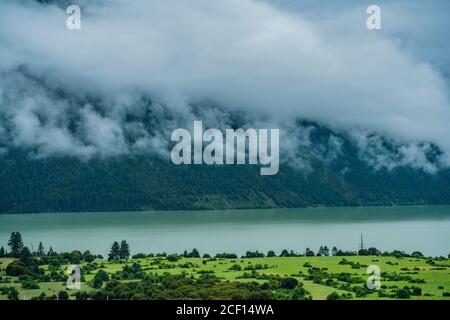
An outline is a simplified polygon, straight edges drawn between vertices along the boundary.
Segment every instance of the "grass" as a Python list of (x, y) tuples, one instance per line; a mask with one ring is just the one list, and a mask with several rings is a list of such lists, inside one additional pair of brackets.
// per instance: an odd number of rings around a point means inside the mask
[[(331, 293), (335, 291), (340, 294), (350, 293), (354, 299), (380, 299), (376, 290), (363, 297), (356, 297), (355, 293), (348, 290), (340, 290), (335, 287), (327, 286), (324, 282), (318, 283), (305, 279), (311, 266), (320, 269), (330, 274), (349, 273), (353, 276), (361, 278), (364, 282), (357, 285), (363, 286), (369, 275), (366, 274), (367, 266), (376, 264), (386, 276), (381, 281), (382, 289), (387, 292), (407, 286), (412, 286), (422, 288), (422, 296), (411, 296), (411, 299), (450, 299), (443, 296), (443, 292), (450, 292), (450, 259), (440, 260), (433, 260), (436, 265), (431, 265), (427, 259), (384, 257), (351, 256), (353, 257), (279, 257), (224, 259), (183, 258), (175, 262), (170, 262), (163, 258), (129, 259), (127, 264), (138, 262), (146, 272), (159, 274), (166, 273), (178, 274), (184, 272), (197, 277), (203, 272), (212, 270), (216, 276), (228, 281), (256, 281), (252, 279), (245, 279), (239, 278), (246, 272), (252, 272), (243, 268), (259, 265), (266, 266), (266, 269), (257, 270), (257, 274), (276, 275), (294, 277), (304, 284), (305, 289), (309, 291), (313, 299), (323, 300)], [(8, 278), (9, 283), (0, 283), (0, 288), (14, 286), (19, 292), (20, 299), (29, 299), (44, 292), (47, 296), (56, 295), (61, 290), (66, 290), (65, 283), (61, 282), (53, 282), (39, 283), (40, 288), (31, 290), (21, 288), (18, 278), (7, 277), (4, 270), (6, 266), (13, 259), (4, 258), (0, 260), (0, 276), (3, 282)], [(97, 260), (98, 266), (103, 265), (102, 269), (111, 274), (121, 271), (125, 263), (124, 261), (112, 262)], [(88, 291), (93, 290), (88, 284), (93, 278), (97, 270), (85, 275), (85, 281), (82, 285), (82, 290)], [(395, 275), (409, 276), (414, 280), (425, 283), (412, 283), (408, 280), (394, 281), (389, 281), (388, 277)], [(239, 265), (242, 271), (235, 271), (229, 270), (232, 265)], [(352, 267), (351, 263), (359, 263), (360, 267)], [(343, 259), (347, 260), (348, 264), (341, 264)], [(0, 295), (0, 299), (6, 299), (6, 295)], [(186, 267), (186, 263), (192, 263), (191, 267)], [(62, 266), (61, 271), (66, 270), (67, 266)], [(343, 282), (336, 281), (339, 287)], [(49, 270), (44, 265), (42, 269)], [(255, 280), (259, 282), (264, 282), (265, 280)], [(73, 295), (74, 291), (68, 293)]]

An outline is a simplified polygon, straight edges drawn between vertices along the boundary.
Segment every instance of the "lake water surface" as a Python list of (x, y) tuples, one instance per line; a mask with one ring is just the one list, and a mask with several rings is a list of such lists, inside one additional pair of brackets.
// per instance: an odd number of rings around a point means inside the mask
[(140, 252), (148, 253), (155, 252), (181, 253), (186, 249), (197, 248), (201, 253), (234, 252), (242, 255), (246, 250), (277, 251), (285, 249), (303, 252), (308, 247), (316, 251), (320, 245), (334, 246), (347, 250), (357, 250), (360, 244), (360, 234), (362, 233), (365, 247), (374, 246), (383, 251), (398, 249), (408, 252), (418, 250), (427, 255), (448, 255), (450, 251), (450, 206), (421, 206), (415, 207), (316, 208), (300, 209), (205, 211), (124, 212), (116, 213), (56, 213), (42, 214), (0, 215), (0, 246), (6, 246), (10, 232), (17, 231), (22, 233), (24, 244), (36, 248), (39, 241), (43, 242), (47, 250), (51, 244), (56, 251), (81, 250), (88, 249), (95, 253), (106, 254), (114, 241), (127, 240), (130, 245), (132, 254)]

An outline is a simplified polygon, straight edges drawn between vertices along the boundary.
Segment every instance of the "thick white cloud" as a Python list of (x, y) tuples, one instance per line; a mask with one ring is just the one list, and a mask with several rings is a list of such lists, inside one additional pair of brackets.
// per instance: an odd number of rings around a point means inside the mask
[[(121, 154), (139, 146), (160, 145), (164, 131), (150, 135), (136, 123), (125, 129), (124, 117), (131, 112), (139, 117), (147, 106), (139, 101), (141, 95), (147, 95), (159, 101), (182, 119), (193, 120), (189, 104), (212, 100), (226, 111), (243, 111), (255, 119), (264, 119), (277, 125), (293, 124), (296, 117), (316, 121), (339, 130), (356, 132), (367, 131), (386, 136), (406, 146), (403, 151), (408, 164), (423, 163), (423, 148), (411, 147), (421, 142), (436, 143), (445, 153), (442, 160), (450, 165), (450, 104), (447, 84), (436, 64), (426, 59), (426, 54), (417, 55), (403, 47), (392, 33), (381, 31), (373, 32), (365, 28), (366, 11), (344, 6), (337, 15), (323, 19), (307, 12), (284, 10), (265, 2), (253, 0), (221, 0), (115, 1), (80, 1), (82, 12), (82, 31), (68, 31), (65, 27), (66, 12), (59, 7), (3, 0), (0, 6), (0, 70), (3, 74), (0, 84), (3, 94), (1, 112), (17, 132), (14, 142), (62, 151), (76, 147), (80, 154), (88, 155), (99, 149), (102, 155)], [(102, 98), (104, 109), (100, 112), (74, 102), (60, 101), (61, 107), (51, 105), (59, 111), (49, 111), (46, 101), (34, 101), (31, 108), (24, 97), (14, 99), (15, 88), (7, 85), (18, 66), (25, 66), (28, 73), (45, 82), (45, 87), (62, 89), (74, 97), (96, 96)], [(82, 140), (72, 137), (68, 130), (67, 108), (78, 112)], [(410, 20), (415, 19), (414, 14), (402, 15), (402, 2), (390, 7), (386, 15), (400, 14), (402, 20), (394, 27), (399, 30)], [(137, 132), (139, 143), (129, 147), (123, 137), (130, 131)], [(39, 100), (38, 90), (25, 89), (21, 92), (32, 100)], [(52, 120), (45, 124), (35, 115), (44, 112)], [(7, 104), (4, 95), (9, 96)]]

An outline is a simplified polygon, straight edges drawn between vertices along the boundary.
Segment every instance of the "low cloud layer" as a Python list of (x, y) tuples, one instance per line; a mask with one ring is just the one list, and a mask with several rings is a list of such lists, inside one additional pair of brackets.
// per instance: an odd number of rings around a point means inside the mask
[[(437, 166), (450, 166), (450, 105), (446, 55), (449, 40), (433, 41), (427, 50), (419, 46), (425, 35), (413, 24), (422, 21), (429, 30), (442, 30), (443, 22), (418, 17), (421, 13), (420, 1), (392, 1), (381, 7), (387, 19), (381, 31), (367, 31), (365, 7), (345, 0), (336, 8), (304, 1), (303, 6), (287, 1), (225, 0), (119, 1), (78, 1), (82, 10), (82, 30), (70, 31), (65, 28), (66, 13), (62, 6), (25, 1), (4, 0), (0, 4), (0, 132), (0, 153), (12, 146), (27, 147), (39, 156), (66, 154), (87, 158), (94, 156), (115, 156), (132, 152), (163, 152), (172, 130), (181, 125), (186, 126), (200, 115), (211, 127), (228, 125), (235, 115), (241, 115), (245, 124), (292, 128), (279, 143), (289, 145), (289, 151), (305, 142), (288, 135), (299, 131), (295, 127), (297, 118), (313, 121), (350, 135), (373, 164), (391, 168), (401, 164), (435, 171), (436, 164), (430, 165), (426, 155), (433, 144), (443, 151)], [(384, 158), (375, 137), (391, 141), (397, 147), (393, 155)], [(423, 4), (425, 13), (440, 12), (447, 4), (437, 2), (436, 6)], [(338, 149), (336, 140), (329, 144)]]

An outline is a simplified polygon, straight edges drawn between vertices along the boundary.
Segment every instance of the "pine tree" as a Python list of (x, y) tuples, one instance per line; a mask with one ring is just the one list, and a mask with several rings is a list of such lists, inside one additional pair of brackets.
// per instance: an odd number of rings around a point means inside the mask
[(0, 258), (4, 258), (6, 255), (3, 245), (0, 249)]
[(45, 254), (44, 246), (43, 246), (42, 242), (39, 242), (38, 248), (37, 250), (37, 254), (39, 257), (43, 257)]
[(121, 241), (120, 249), (119, 253), (120, 257), (120, 259), (128, 259), (130, 255), (129, 246), (125, 240)]
[(334, 246), (332, 249), (332, 256), (336, 256), (336, 255), (338, 251), (338, 249)]
[(49, 256), (50, 257), (55, 255), (55, 253), (50, 245), (50, 248), (47, 254), (47, 256)]
[(120, 247), (118, 242), (116, 241), (115, 241), (112, 246), (110, 252), (108, 256), (108, 261), (117, 260), (119, 257), (120, 259)]
[(323, 250), (324, 250), (323, 246), (320, 246), (319, 250), (318, 251), (317, 256), (322, 256), (323, 254)]
[(19, 260), (22, 262), (26, 265), (30, 265), (32, 255), (28, 247), (23, 247), (20, 253)]
[(21, 234), (18, 232), (12, 232), (10, 238), (8, 242), (8, 245), (11, 249), (11, 256), (15, 257), (19, 257), (20, 254), (23, 247), (23, 243)]

